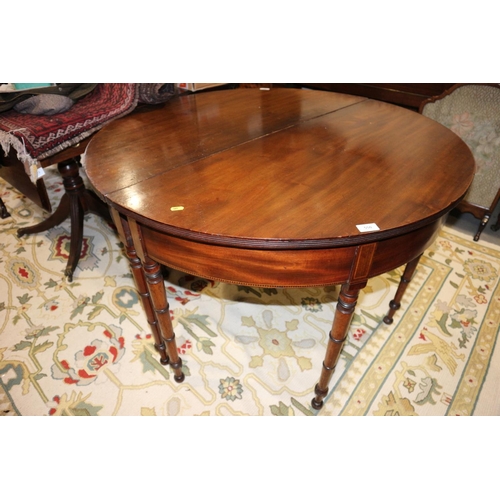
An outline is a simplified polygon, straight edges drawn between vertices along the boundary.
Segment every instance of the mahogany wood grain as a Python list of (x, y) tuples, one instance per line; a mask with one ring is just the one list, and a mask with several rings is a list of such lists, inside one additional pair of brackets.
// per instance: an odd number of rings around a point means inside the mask
[[(257, 286), (315, 286), (343, 284), (321, 374), (311, 406), (320, 408), (346, 336), (359, 292), (370, 278), (416, 260), (433, 241), (447, 213), (462, 200), (474, 176), (474, 160), (468, 147), (450, 130), (412, 111), (364, 98), (319, 91), (274, 88), (270, 90), (240, 89), (179, 96), (158, 109), (131, 115), (108, 125), (90, 141), (86, 154), (87, 177), (97, 192), (111, 207), (115, 220), (121, 220), (128, 255), (146, 307), (166, 344), (176, 380), (180, 380), (182, 365), (178, 358), (159, 264), (211, 279)], [(362, 233), (357, 225), (375, 223), (379, 228)], [(400, 301), (406, 281), (395, 296)]]
[[(142, 230), (144, 250), (151, 258), (170, 267), (212, 280), (221, 280), (232, 283), (265, 287), (282, 287), (321, 286), (343, 283), (349, 279), (357, 245), (328, 248), (312, 248), (280, 249), (274, 252), (272, 247), (268, 249), (240, 248), (222, 245), (217, 245), (180, 238), (143, 226)], [(439, 219), (431, 224), (406, 234), (377, 242), (368, 278), (390, 271), (414, 259), (432, 242), (441, 224)]]

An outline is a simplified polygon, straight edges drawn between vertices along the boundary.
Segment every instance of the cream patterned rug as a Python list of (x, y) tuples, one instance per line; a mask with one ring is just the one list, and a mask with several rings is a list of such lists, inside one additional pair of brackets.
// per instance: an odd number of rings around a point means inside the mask
[[(392, 325), (381, 322), (399, 281), (402, 268), (370, 280), (360, 297), (348, 340), (331, 383), (323, 409), (316, 413), (309, 404), (319, 375), (339, 288), (263, 289), (222, 284), (170, 271), (166, 283), (176, 336), (187, 376), (184, 383), (176, 384), (169, 368), (160, 365), (121, 245), (111, 228), (96, 216), (86, 216), (84, 249), (72, 283), (67, 283), (63, 275), (69, 247), (69, 221), (45, 233), (17, 238), (16, 229), (42, 221), (43, 211), (0, 179), (0, 194), (13, 217), (0, 222), (0, 415), (379, 415), (499, 415), (500, 356), (496, 348), (500, 319), (500, 246), (472, 241), (471, 237), (445, 227), (433, 247), (426, 252)], [(45, 179), (54, 206), (64, 190), (56, 168), (49, 168)]]

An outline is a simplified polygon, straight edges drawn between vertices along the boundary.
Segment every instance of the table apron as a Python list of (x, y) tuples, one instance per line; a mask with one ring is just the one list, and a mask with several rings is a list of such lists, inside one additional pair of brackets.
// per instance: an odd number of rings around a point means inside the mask
[(141, 260), (146, 256), (159, 263), (199, 277), (236, 284), (265, 287), (305, 287), (361, 282), (399, 267), (419, 256), (435, 240), (444, 218), (436, 220), (421, 228), (397, 237), (361, 245), (330, 248), (273, 250), (240, 248), (216, 245), (184, 239), (163, 233), (158, 230), (142, 225), (129, 217), (128, 222), (133, 229), (134, 242)]

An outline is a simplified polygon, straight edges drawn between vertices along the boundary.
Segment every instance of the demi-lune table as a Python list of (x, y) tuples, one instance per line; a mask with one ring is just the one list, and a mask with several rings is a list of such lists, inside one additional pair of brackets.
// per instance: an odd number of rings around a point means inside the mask
[(262, 287), (293, 287), (341, 284), (341, 288), (319, 381), (312, 402), (313, 409), (321, 408), (361, 290), (371, 278), (407, 264), (385, 322), (390, 323), (423, 252), (433, 241), (446, 215), (464, 197), (475, 172), (474, 158), (465, 143), (449, 129), (412, 111), (361, 97), (319, 91), (278, 88), (269, 90), (249, 89), (225, 90), (178, 96), (159, 108), (144, 111), (110, 123), (92, 139), (85, 154), (86, 173), (94, 189), (108, 205), (125, 248), (162, 363), (170, 365), (178, 382), (184, 379), (170, 318), (161, 265), (213, 280)]

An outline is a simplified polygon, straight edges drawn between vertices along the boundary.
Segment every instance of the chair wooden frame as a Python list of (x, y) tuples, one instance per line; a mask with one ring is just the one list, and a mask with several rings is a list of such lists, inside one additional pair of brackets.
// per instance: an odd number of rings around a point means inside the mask
[[(469, 213), (480, 220), (478, 229), (474, 237), (474, 241), (478, 241), (492, 214), (500, 200), (500, 171), (498, 177), (498, 190), (491, 203), (481, 203), (473, 202), (466, 196), (462, 202), (457, 206), (456, 210), (462, 213)], [(494, 87), (500, 94), (500, 84), (457, 84), (452, 87), (441, 94), (427, 99), (420, 104), (419, 112), (425, 115), (425, 108), (430, 104), (440, 101), (446, 97), (452, 95), (457, 89), (469, 86), (481, 86)], [(490, 228), (495, 231), (500, 228), (500, 215), (495, 224)], [(462, 137), (466, 143), (466, 139)], [(446, 126), (447, 123), (442, 124)]]

